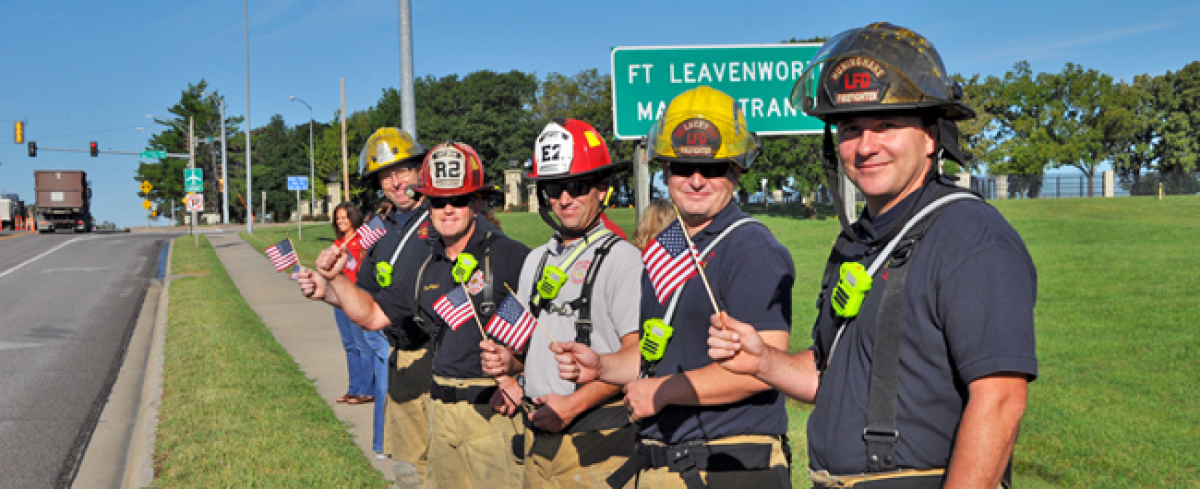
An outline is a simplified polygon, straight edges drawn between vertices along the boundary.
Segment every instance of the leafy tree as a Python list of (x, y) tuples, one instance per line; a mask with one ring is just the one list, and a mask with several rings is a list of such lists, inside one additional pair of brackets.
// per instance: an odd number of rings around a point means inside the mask
[[(266, 210), (272, 217), (275, 222), (286, 222), (293, 211), (297, 210), (295, 191), (287, 191), (287, 177), (291, 175), (307, 175), (309, 170), (307, 150), (307, 128), (301, 131), (299, 126), (288, 128), (281, 115), (277, 114), (272, 116), (269, 122), (264, 126), (255, 130), (254, 163), (253, 169), (255, 191), (266, 192)], [(255, 207), (261, 208), (261, 201)], [(261, 193), (255, 197), (261, 198)]]
[[(220, 176), (221, 147), (219, 143), (220, 129), (220, 114), (216, 100), (222, 97), (214, 91), (211, 96), (206, 95), (208, 84), (204, 79), (181, 92), (180, 102), (166, 110), (177, 117), (154, 120), (167, 128), (151, 137), (147, 149), (180, 154), (188, 153), (188, 120), (193, 117), (196, 142), (196, 168), (202, 169), (205, 177), (204, 190), (206, 211), (212, 212), (220, 209), (220, 194), (218, 180)], [(167, 158), (154, 162), (141, 162), (133, 178), (137, 181), (148, 181), (155, 187), (146, 198), (152, 202), (160, 215), (171, 215), (171, 208), (179, 208), (184, 194), (183, 171), (188, 165), (187, 158)], [(237, 125), (243, 121), (243, 117), (232, 117), (226, 116), (227, 141), (239, 135)], [(177, 219), (182, 220), (182, 213), (176, 213)]]
[(1153, 168), (1158, 158), (1157, 151), (1158, 132), (1163, 118), (1162, 110), (1154, 100), (1155, 85), (1162, 82), (1161, 77), (1152, 77), (1148, 75), (1135, 76), (1131, 84), (1119, 84), (1116, 89), (1126, 93), (1118, 99), (1125, 104), (1124, 109), (1131, 117), (1131, 126), (1121, 147), (1114, 154), (1111, 162), (1115, 173), (1122, 185), (1128, 189), (1138, 188), (1143, 169)]
[(488, 183), (501, 183), (510, 158), (523, 161), (531, 156), (533, 142), (540, 128), (536, 127), (531, 110), (536, 99), (538, 84), (535, 75), (512, 71), (505, 74), (479, 70), (460, 79), (457, 75), (449, 75), (439, 79), (429, 76), (415, 80), (415, 96), (418, 101), (417, 114), (420, 141), (430, 146), (449, 140), (461, 141), (473, 147), (482, 159)]
[(961, 75), (953, 75), (953, 79), (962, 85), (964, 93), (964, 102), (976, 110), (976, 118), (958, 121), (960, 136), (960, 146), (967, 161), (962, 162), (962, 166), (973, 171), (984, 171), (1001, 161), (998, 149), (1000, 143), (999, 136), (1000, 132), (999, 123), (995, 116), (1000, 102), (997, 97), (1000, 80), (995, 77), (989, 77), (981, 82), (979, 74), (967, 78)]
[(1194, 61), (1177, 72), (1168, 72), (1162, 76), (1162, 82), (1154, 85), (1154, 100), (1164, 117), (1159, 128), (1160, 144), (1157, 152), (1159, 157), (1158, 168), (1160, 172), (1194, 172), (1200, 168), (1200, 112), (1200, 61)]

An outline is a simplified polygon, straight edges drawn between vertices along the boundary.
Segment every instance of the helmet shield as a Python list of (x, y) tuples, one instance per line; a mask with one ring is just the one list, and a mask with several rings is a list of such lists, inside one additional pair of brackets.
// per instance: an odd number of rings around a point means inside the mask
[(628, 161), (613, 162), (605, 140), (591, 125), (581, 120), (556, 118), (546, 126), (535, 141), (532, 168), (524, 177), (534, 180), (565, 179), (597, 173), (605, 174), (621, 170), (628, 166)]
[(466, 144), (451, 141), (434, 146), (427, 154), (421, 168), (420, 185), (415, 187), (409, 187), (414, 193), (435, 197), (449, 197), (474, 193), (485, 194), (499, 192), (495, 185), (484, 184), (485, 174), (480, 158), (473, 148)]
[(649, 132), (647, 150), (648, 159), (697, 163), (709, 163), (732, 162), (744, 169), (749, 167), (760, 152), (761, 144), (756, 135), (749, 131), (741, 106), (727, 94), (706, 86), (702, 86), (684, 92), (671, 101), (666, 110)]
[(556, 122), (550, 122), (536, 140), (534, 155), (535, 172), (539, 176), (565, 176), (570, 174), (575, 152), (575, 143), (573, 135)]
[(962, 101), (962, 88), (950, 79), (936, 50), (928, 40), (914, 31), (887, 23), (877, 23), (841, 33), (829, 40), (811, 61), (792, 91), (790, 99), (792, 106), (821, 119), (842, 114), (879, 111), (914, 110), (930, 111), (951, 121), (975, 117), (974, 111)]

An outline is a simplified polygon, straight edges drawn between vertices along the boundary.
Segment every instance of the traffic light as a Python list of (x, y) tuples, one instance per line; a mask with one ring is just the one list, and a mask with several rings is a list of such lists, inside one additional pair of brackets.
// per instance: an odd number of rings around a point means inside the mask
[(24, 143), (25, 136), (24, 123), (23, 121), (16, 121), (14, 125), (14, 144), (20, 144)]
[(90, 156), (95, 157), (97, 157), (99, 152), (98, 145), (99, 144), (95, 141), (91, 141), (93, 142), (90, 142)]
[(219, 192), (224, 192), (224, 179), (218, 179), (219, 188)]
[(27, 143), (28, 151), (28, 157), (37, 157), (37, 145), (35, 141), (30, 141)]

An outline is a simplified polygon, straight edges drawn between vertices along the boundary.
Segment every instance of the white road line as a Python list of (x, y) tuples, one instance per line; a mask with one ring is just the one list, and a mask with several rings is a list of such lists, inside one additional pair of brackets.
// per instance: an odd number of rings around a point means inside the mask
[(31, 343), (9, 342), (4, 342), (0, 341), (0, 351), (33, 347), (38, 347), (44, 345), (41, 343)]
[(0, 278), (1, 278), (27, 265), (52, 253), (81, 238), (73, 238), (32, 258), (21, 263), (10, 269), (0, 273)]
[(72, 272), (86, 272), (107, 271), (111, 270), (110, 268), (88, 267), (77, 267), (73, 268), (66, 268), (44, 269), (41, 273), (47, 274), (51, 273)]

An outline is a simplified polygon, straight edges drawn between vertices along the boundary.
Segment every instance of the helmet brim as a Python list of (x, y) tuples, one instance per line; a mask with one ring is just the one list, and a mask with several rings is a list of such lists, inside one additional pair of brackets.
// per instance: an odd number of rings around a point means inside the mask
[(422, 166), (423, 162), (428, 151), (426, 150), (404, 159), (398, 160), (387, 165), (379, 167), (362, 175), (363, 178), (369, 178), (374, 176), (383, 170), (400, 165), (406, 165), (418, 169)]
[(503, 193), (502, 189), (498, 186), (494, 185), (485, 185), (477, 189), (466, 191), (459, 189), (441, 189), (419, 185), (414, 185), (407, 188), (405, 192), (409, 192), (409, 198), (415, 198), (418, 196), (441, 197), (452, 197), (472, 194), (476, 194), (484, 198), (495, 195), (499, 195)]
[(577, 173), (567, 173), (551, 175), (532, 175), (533, 169), (526, 173), (522, 176), (526, 179), (533, 181), (565, 180), (608, 172), (614, 173), (629, 169), (632, 163), (632, 160), (619, 160), (610, 163), (601, 167)]

